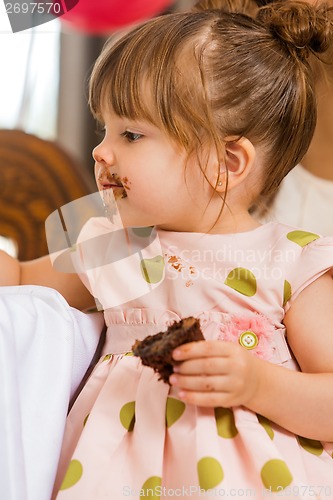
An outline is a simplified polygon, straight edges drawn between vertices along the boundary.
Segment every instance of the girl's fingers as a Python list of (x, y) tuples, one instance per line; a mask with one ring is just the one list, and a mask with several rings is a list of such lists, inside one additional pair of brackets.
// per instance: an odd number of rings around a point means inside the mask
[(187, 343), (180, 346), (176, 348), (173, 352), (173, 358), (178, 361), (182, 361), (188, 359), (194, 358), (209, 357), (221, 357), (230, 355), (230, 350), (240, 347), (232, 343), (218, 340), (214, 340), (210, 341), (200, 341)]
[(227, 395), (223, 393), (219, 392), (199, 392), (185, 391), (181, 390), (178, 395), (182, 401), (186, 402), (186, 403), (198, 406), (205, 407), (213, 408), (220, 407), (230, 407)]
[(228, 392), (227, 390), (230, 385), (228, 382), (229, 377), (220, 375), (214, 376), (188, 376), (173, 374), (169, 379), (171, 384), (177, 387), (181, 387), (181, 391), (210, 392)]
[(230, 360), (225, 358), (219, 357), (201, 357), (187, 360), (180, 363), (174, 366), (174, 372), (176, 373), (190, 375), (201, 375), (224, 374), (230, 371)]

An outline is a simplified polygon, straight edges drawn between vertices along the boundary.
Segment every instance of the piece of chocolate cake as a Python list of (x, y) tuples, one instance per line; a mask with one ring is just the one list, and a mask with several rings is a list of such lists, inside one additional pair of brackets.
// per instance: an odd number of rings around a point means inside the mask
[(140, 357), (143, 365), (150, 366), (160, 375), (159, 379), (169, 384), (169, 377), (173, 372), (173, 366), (178, 363), (172, 357), (173, 350), (180, 345), (194, 341), (205, 340), (201, 330), (199, 320), (193, 317), (188, 317), (172, 324), (166, 331), (158, 333), (154, 335), (147, 336), (144, 340), (140, 341), (137, 340), (132, 347), (133, 354)]

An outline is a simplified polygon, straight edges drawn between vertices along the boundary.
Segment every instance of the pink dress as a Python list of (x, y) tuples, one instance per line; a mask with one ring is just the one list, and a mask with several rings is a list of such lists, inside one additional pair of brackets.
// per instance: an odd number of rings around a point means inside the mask
[[(333, 443), (323, 443), (292, 434), (265, 418), (242, 407), (228, 408), (206, 408), (187, 405), (177, 398), (177, 391), (161, 381), (151, 368), (142, 366), (140, 360), (132, 355), (131, 348), (135, 340), (166, 329), (174, 320), (190, 316), (199, 318), (205, 338), (238, 342), (253, 354), (293, 370), (298, 369), (286, 343), (283, 316), (299, 293), (309, 284), (333, 266), (333, 238), (322, 238), (317, 235), (272, 222), (248, 232), (222, 235), (214, 234), (182, 233), (151, 230), (151, 240), (140, 251), (136, 246), (128, 258), (100, 266), (86, 265), (91, 290), (105, 309), (105, 315), (108, 331), (103, 355), (69, 414), (55, 492), (60, 488), (57, 498), (82, 500), (103, 499), (114, 500), (152, 498), (252, 497), (261, 498), (277, 497), (319, 499), (333, 498)], [(110, 223), (103, 218), (95, 218), (86, 229), (86, 235), (93, 239), (110, 233)], [(121, 276), (121, 298), (114, 297), (112, 288), (117, 282), (117, 269)], [(82, 248), (82, 262), (89, 261), (89, 249)]]

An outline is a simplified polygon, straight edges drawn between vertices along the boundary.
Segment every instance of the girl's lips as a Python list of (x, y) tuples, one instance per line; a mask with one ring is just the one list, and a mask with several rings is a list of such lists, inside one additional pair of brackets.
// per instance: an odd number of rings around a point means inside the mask
[(97, 174), (97, 180), (99, 184), (101, 191), (105, 191), (110, 189), (113, 191), (113, 195), (115, 200), (121, 199), (127, 197), (127, 193), (126, 188), (130, 189), (127, 187), (128, 180), (126, 176), (123, 181), (118, 174), (114, 172), (110, 173), (106, 168), (100, 167)]
[(101, 185), (103, 190), (108, 189), (123, 188), (123, 185), (121, 184), (112, 184), (106, 183), (108, 184), (101, 183)]

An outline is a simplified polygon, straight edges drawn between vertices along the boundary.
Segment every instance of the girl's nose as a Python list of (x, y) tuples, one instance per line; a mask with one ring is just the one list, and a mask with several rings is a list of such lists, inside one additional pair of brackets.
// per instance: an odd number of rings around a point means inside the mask
[(106, 146), (106, 145), (103, 140), (99, 145), (95, 147), (92, 153), (93, 158), (95, 162), (103, 165), (107, 167), (114, 165), (115, 161), (114, 153), (113, 152), (111, 148)]

